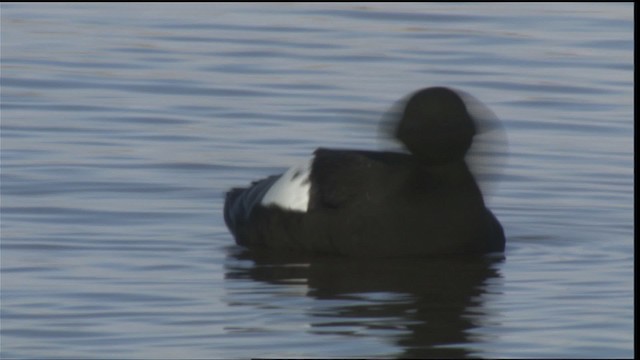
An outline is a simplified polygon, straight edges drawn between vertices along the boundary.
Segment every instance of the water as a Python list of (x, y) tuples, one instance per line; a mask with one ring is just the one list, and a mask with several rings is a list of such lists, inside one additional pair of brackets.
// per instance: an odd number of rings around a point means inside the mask
[[(259, 356), (510, 357), (633, 357), (633, 268), (633, 97), (633, 4), (155, 4), (1, 4), (1, 357), (6, 358), (231, 358)], [(254, 256), (235, 246), (221, 215), (225, 190), (280, 171), (320, 147), (375, 149), (386, 146), (377, 133), (379, 118), (397, 99), (418, 88), (436, 85), (452, 86), (474, 95), (498, 115), (508, 137), (507, 159), (499, 183), (486, 181), (487, 200), (508, 233), (505, 259), (427, 259), (407, 261), (362, 261)]]

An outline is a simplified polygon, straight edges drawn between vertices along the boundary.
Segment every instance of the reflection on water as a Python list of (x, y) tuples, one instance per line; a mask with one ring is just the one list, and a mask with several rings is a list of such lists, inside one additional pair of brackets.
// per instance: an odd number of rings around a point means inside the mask
[[(464, 345), (472, 342), (469, 330), (481, 325), (483, 320), (483, 296), (495, 281), (501, 277), (496, 268), (503, 260), (503, 256), (483, 256), (422, 259), (390, 259), (380, 260), (352, 259), (337, 257), (309, 257), (304, 255), (275, 253), (267, 250), (244, 250), (230, 255), (233, 259), (227, 262), (225, 278), (229, 280), (249, 279), (255, 282), (272, 284), (282, 286), (306, 285), (305, 296), (319, 301), (317, 306), (308, 308), (309, 332), (320, 334), (336, 334), (351, 336), (373, 336), (380, 334), (392, 339), (403, 352), (399, 356), (406, 358), (437, 357), (468, 357), (473, 355)], [(232, 295), (229, 300), (231, 307), (236, 300)]]

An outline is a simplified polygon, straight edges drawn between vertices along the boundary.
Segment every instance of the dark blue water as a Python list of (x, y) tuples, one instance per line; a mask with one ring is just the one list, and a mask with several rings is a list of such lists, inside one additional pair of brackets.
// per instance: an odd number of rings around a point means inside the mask
[[(1, 4), (1, 243), (1, 357), (6, 358), (213, 358), (346, 356), (427, 357), (632, 357), (634, 348), (633, 98), (633, 4), (155, 4)], [(501, 119), (508, 141), (497, 148), (496, 166), (485, 169), (487, 200), (505, 228), (508, 240), (505, 259), (439, 259), (378, 262), (253, 256), (235, 246), (222, 220), (223, 193), (228, 189), (277, 172), (307, 157), (317, 146), (370, 149), (392, 146), (379, 138), (378, 121), (397, 99), (416, 89), (439, 84), (470, 92)]]

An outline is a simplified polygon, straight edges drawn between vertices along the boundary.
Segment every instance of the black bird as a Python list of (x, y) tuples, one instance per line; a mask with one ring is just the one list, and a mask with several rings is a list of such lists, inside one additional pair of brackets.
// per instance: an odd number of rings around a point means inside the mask
[(419, 90), (411, 95), (395, 128), (395, 137), (405, 145), (409, 153), (327, 149), (318, 148), (309, 162), (291, 168), (283, 174), (254, 182), (247, 188), (234, 188), (226, 194), (224, 213), (225, 222), (239, 245), (247, 247), (298, 250), (305, 252), (365, 257), (389, 257), (500, 252), (504, 251), (505, 237), (501, 224), (485, 205), (481, 192), (464, 159), (476, 132), (476, 125), (461, 96), (453, 90), (441, 86)]

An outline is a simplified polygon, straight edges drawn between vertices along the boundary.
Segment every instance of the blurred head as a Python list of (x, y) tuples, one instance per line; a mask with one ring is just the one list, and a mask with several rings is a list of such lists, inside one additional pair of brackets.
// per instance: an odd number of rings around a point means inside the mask
[(410, 152), (426, 163), (433, 164), (443, 164), (463, 159), (472, 142), (472, 139), (476, 132), (474, 121), (468, 112), (465, 104), (460, 95), (452, 90), (444, 87), (433, 87), (420, 90), (411, 95), (405, 106), (395, 131), (395, 137), (403, 143)]

